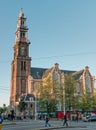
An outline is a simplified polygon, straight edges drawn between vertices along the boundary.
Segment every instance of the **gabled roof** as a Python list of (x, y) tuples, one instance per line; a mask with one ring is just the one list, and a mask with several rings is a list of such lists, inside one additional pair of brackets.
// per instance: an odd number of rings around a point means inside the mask
[[(42, 79), (43, 76), (46, 70), (50, 70), (48, 69), (50, 68), (42, 68), (32, 67), (31, 70), (31, 76), (35, 79)], [(59, 70), (65, 74), (71, 74), (76, 72), (77, 71), (64, 70)], [(48, 71), (48, 72), (49, 72), (50, 71)]]
[(76, 79), (79, 79), (82, 74), (83, 74), (84, 70), (83, 68), (82, 70), (74, 72), (72, 75), (75, 76)]
[(32, 67), (31, 70), (31, 76), (35, 79), (42, 79), (42, 77), (44, 73), (48, 68), (42, 68)]
[(20, 98), (26, 101), (30, 101), (30, 98), (36, 99), (35, 98), (33, 94), (23, 94), (23, 96), (22, 94)]
[(65, 70), (59, 70), (65, 74), (71, 74), (77, 71)]

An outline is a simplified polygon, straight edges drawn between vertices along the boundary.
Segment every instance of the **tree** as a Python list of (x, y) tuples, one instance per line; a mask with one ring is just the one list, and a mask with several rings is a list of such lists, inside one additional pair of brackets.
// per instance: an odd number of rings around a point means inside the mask
[(1, 106), (0, 109), (0, 114), (4, 112), (4, 110)]
[(95, 93), (92, 97), (91, 104), (91, 106), (92, 110), (96, 110), (96, 95)]
[(21, 112), (25, 111), (26, 109), (27, 103), (23, 101), (25, 100), (21, 99), (18, 106), (18, 110)]
[(64, 82), (64, 87), (65, 95), (66, 109), (70, 111), (71, 109), (72, 107), (72, 109), (76, 108), (76, 101), (77, 103), (75, 94), (76, 92), (76, 81), (74, 77), (70, 74), (67, 75), (65, 75)]
[(90, 92), (85, 92), (87, 93), (83, 93), (81, 98), (80, 107), (83, 111), (90, 111), (94, 109), (95, 107), (96, 109), (96, 102), (95, 104), (96, 98), (96, 97), (91, 94)]
[(57, 110), (57, 102), (55, 96), (55, 94), (53, 92), (53, 84), (50, 77), (46, 79), (46, 82), (41, 82), (38, 87), (39, 95), (39, 101), (40, 109), (43, 111), (47, 111), (47, 113), (54, 112)]
[(0, 107), (0, 113), (5, 113), (7, 110), (6, 104), (3, 104), (3, 107)]

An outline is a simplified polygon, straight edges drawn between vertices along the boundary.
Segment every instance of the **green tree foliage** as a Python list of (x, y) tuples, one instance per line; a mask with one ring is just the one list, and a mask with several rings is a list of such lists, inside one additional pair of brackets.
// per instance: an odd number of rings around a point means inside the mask
[(41, 82), (39, 85), (38, 89), (39, 93), (39, 101), (40, 109), (43, 111), (47, 111), (47, 113), (54, 112), (57, 110), (57, 102), (53, 92), (53, 85), (50, 78), (47, 79), (45, 84)]
[(92, 97), (91, 103), (91, 107), (94, 112), (96, 109), (96, 95), (95, 93)]
[(83, 111), (91, 111), (95, 109), (96, 107), (96, 96), (91, 94), (92, 93), (86, 92), (88, 93), (83, 93), (81, 98), (80, 107)]
[(0, 114), (3, 113), (5, 113), (7, 110), (6, 104), (3, 104), (3, 107), (0, 107)]
[(85, 93), (79, 94), (77, 92), (77, 82), (75, 78), (75, 77), (70, 74), (67, 75), (64, 75), (64, 82), (60, 83), (55, 80), (53, 82), (50, 77), (44, 82), (46, 83), (42, 82), (40, 83), (38, 89), (39, 87), (39, 95), (41, 110), (43, 111), (47, 111), (49, 113), (57, 110), (58, 101), (60, 104), (61, 102), (62, 110), (64, 110), (64, 105), (66, 109), (66, 111), (69, 110), (70, 112), (71, 108), (73, 110), (80, 110), (87, 111), (96, 110), (96, 95), (92, 95), (88, 89)]
[(28, 103), (25, 103), (23, 99), (21, 99), (18, 106), (18, 110), (21, 112), (25, 111), (27, 104)]
[(0, 114), (5, 112), (3, 108), (1, 106), (0, 109)]
[(76, 82), (75, 78), (71, 75), (65, 75), (64, 84), (65, 98), (66, 109), (69, 110), (71, 110), (71, 108), (74, 109), (75, 108), (77, 103), (76, 98), (76, 94), (75, 96), (76, 90)]

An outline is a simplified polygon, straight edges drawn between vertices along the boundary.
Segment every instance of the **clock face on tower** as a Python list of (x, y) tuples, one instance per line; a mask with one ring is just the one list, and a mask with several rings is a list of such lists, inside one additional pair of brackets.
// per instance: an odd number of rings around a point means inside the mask
[(25, 54), (25, 48), (23, 47), (22, 46), (20, 52), (21, 56), (24, 56)]

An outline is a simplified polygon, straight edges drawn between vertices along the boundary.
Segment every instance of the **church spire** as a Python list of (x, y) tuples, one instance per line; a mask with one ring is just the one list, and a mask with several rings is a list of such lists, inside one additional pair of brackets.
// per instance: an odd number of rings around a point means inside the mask
[(23, 9), (21, 8), (19, 15), (19, 17), (24, 17)]
[(22, 95), (20, 94), (25, 94), (27, 91), (27, 79), (31, 72), (30, 69), (31, 71), (31, 57), (29, 57), (29, 46), (30, 42), (29, 42), (27, 34), (28, 32), (28, 27), (26, 25), (26, 17), (25, 17), (23, 12), (21, 11), (23, 10), (21, 10), (18, 17), (17, 24), (17, 28), (15, 34), (16, 35), (14, 48), (14, 58), (11, 65), (11, 74), (12, 72), (11, 79), (11, 87), (10, 100), (10, 104), (11, 104), (15, 105), (18, 101), (20, 96)]
[(29, 43), (28, 36), (27, 32), (28, 34), (28, 27), (26, 25), (26, 16), (25, 18), (23, 11), (22, 13), (22, 8), (19, 14), (19, 16), (17, 22), (17, 29), (15, 33), (16, 35), (16, 42), (21, 41), (21, 42), (25, 42)]

